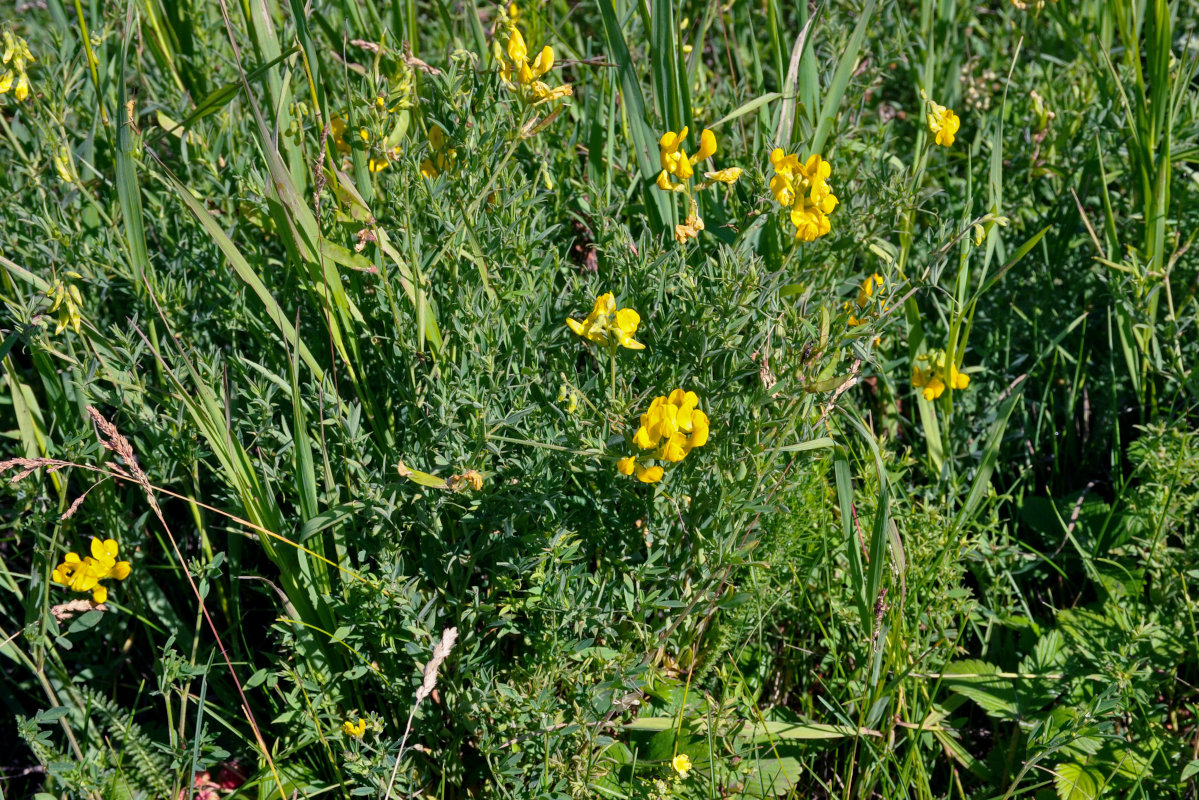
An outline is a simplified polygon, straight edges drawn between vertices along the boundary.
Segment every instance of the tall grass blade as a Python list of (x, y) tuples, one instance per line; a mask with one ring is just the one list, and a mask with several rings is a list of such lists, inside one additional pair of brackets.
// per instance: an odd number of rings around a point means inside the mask
[(660, 234), (668, 224), (673, 225), (675, 210), (670, 198), (658, 190), (654, 182), (660, 170), (657, 148), (658, 137), (648, 122), (644, 99), (633, 62), (612, 0), (599, 0), (599, 6), (611, 59), (616, 65), (625, 114), (640, 175), (640, 185), (649, 217), (651, 230)]

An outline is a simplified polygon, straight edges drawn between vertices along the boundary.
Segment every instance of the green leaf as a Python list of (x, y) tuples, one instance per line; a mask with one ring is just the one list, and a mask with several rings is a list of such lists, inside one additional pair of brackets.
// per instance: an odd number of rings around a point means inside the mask
[(777, 739), (792, 741), (826, 740), (844, 738), (855, 738), (862, 735), (877, 734), (877, 732), (862, 728), (855, 728), (851, 726), (814, 723), (797, 723), (777, 721), (769, 721), (744, 727), (736, 734), (740, 738), (748, 738), (756, 744), (772, 742)]
[(659, 171), (657, 167), (657, 136), (648, 123), (644, 98), (637, 77), (636, 71), (623, 34), (612, 0), (601, 0), (599, 5), (611, 59), (617, 66), (621, 97), (624, 103), (631, 137), (640, 173), (642, 190), (646, 197), (646, 208), (650, 211), (651, 225), (656, 232), (661, 232), (668, 221), (672, 220), (674, 208), (672, 201), (665, 193), (657, 190), (654, 181)]
[(745, 795), (753, 797), (782, 796), (787, 795), (796, 786), (803, 771), (798, 760), (792, 757), (783, 758), (768, 758), (757, 761), (752, 772), (747, 776), (742, 790)]
[(978, 660), (966, 660), (949, 664), (943, 671), (943, 682), (946, 687), (955, 692), (975, 701), (992, 718), (1003, 720), (1016, 720), (1020, 717), (1015, 690), (1010, 679), (999, 677), (999, 668), (986, 662)]
[(443, 479), (428, 473), (408, 468), (403, 462), (400, 462), (397, 467), (399, 475), (419, 485), (431, 488), (445, 490), (449, 489), (448, 483)]
[(103, 612), (96, 610), (89, 610), (81, 615), (73, 621), (68, 629), (69, 634), (78, 633), (93, 628), (100, 622), (104, 615)]
[(820, 437), (811, 440), (790, 445), (786, 445), (778, 448), (778, 452), (800, 452), (809, 450), (826, 448), (834, 446), (834, 440), (828, 437)]
[(1075, 763), (1065, 763), (1058, 766), (1055, 771), (1054, 785), (1060, 800), (1096, 800), (1099, 796), (1104, 784), (1103, 773), (1096, 769)]

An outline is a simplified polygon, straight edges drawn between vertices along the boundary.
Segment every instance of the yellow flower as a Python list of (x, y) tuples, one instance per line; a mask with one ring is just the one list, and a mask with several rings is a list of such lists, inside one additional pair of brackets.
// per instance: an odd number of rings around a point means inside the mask
[[(674, 463), (681, 461), (694, 449), (705, 445), (710, 434), (709, 420), (705, 413), (698, 408), (698, 397), (695, 392), (676, 389), (668, 396), (655, 397), (646, 412), (641, 415), (639, 427), (633, 437), (633, 442), (639, 449), (653, 452), (649, 457), (656, 460)], [(638, 478), (645, 482), (655, 482), (661, 479), (663, 472), (661, 466), (643, 467), (634, 458), (630, 457), (618, 461), (618, 471), (626, 475), (635, 471)]]
[(706, 172), (705, 177), (710, 180), (730, 184), (735, 183), (740, 177), (743, 170), (739, 167), (730, 167), (718, 171)]
[(613, 295), (609, 292), (598, 296), (591, 312), (582, 322), (568, 317), (566, 323), (571, 330), (584, 338), (610, 348), (621, 347), (636, 350), (644, 349), (644, 345), (633, 338), (640, 323), (640, 315), (634, 310), (628, 308), (617, 310)]
[(640, 323), (640, 315), (633, 309), (625, 308), (617, 311), (614, 318), (614, 324), (611, 329), (612, 334), (619, 345), (628, 349), (643, 349), (644, 345), (632, 339)]
[(366, 726), (365, 719), (360, 717), (356, 724), (352, 721), (348, 720), (343, 723), (342, 733), (353, 738), (360, 738), (365, 734)]
[(2, 35), (3, 45), (3, 50), (0, 54), (0, 62), (11, 67), (0, 74), (0, 94), (12, 90), (17, 101), (24, 101), (29, 93), (30, 85), (26, 69), (26, 65), (35, 61), (26, 41), (22, 38), (14, 35), (11, 31), (5, 30)]
[[(688, 156), (682, 145), (688, 134), (689, 129), (685, 126), (680, 132), (667, 131), (659, 140), (660, 162), (663, 172), (685, 181), (691, 178), (694, 173), (693, 166), (711, 157), (717, 150), (716, 138), (712, 131), (705, 129), (701, 134), (699, 148), (693, 156)], [(669, 183), (662, 174), (657, 185), (662, 188), (664, 182)]]
[(689, 217), (686, 221), (675, 226), (675, 240), (681, 244), (685, 243), (689, 240), (698, 237), (700, 231), (704, 230), (704, 225), (703, 220), (696, 215)]
[[(852, 327), (862, 324), (868, 316), (881, 312), (883, 309), (884, 278), (876, 272), (866, 277), (860, 285), (856, 299), (853, 303), (846, 301), (842, 308), (849, 312), (848, 324)], [(859, 318), (855, 312), (865, 309), (871, 305), (872, 301), (877, 301), (877, 306), (869, 310)]]
[(684, 192), (686, 189), (686, 185), (682, 183), (673, 183), (669, 180), (667, 170), (662, 170), (659, 174), (656, 184), (660, 190), (671, 192)]
[(345, 133), (347, 129), (346, 123), (340, 116), (334, 115), (330, 121), (330, 135), (333, 140), (336, 149), (344, 155), (348, 155), (351, 151), (351, 147), (345, 138)]
[(679, 777), (685, 779), (688, 775), (692, 768), (692, 763), (689, 757), (685, 754), (678, 754), (671, 760), (672, 768), (678, 773)]
[(73, 552), (68, 553), (52, 573), (52, 581), (65, 586), (76, 592), (92, 592), (93, 603), (97, 605), (105, 603), (107, 597), (107, 589), (99, 582), (111, 579), (122, 581), (131, 573), (131, 567), (128, 561), (115, 561), (119, 551), (118, 543), (114, 539), (102, 540), (93, 537), (90, 546), (91, 555), (81, 559), (79, 555)]
[(951, 146), (960, 127), (960, 119), (953, 111), (928, 99), (929, 110), (926, 117), (928, 128), (935, 137), (935, 144), (947, 147)]
[(838, 203), (838, 199), (832, 192), (828, 179), (831, 175), (831, 165), (818, 154), (813, 154), (801, 165), (797, 154), (787, 154), (780, 148), (776, 148), (769, 156), (774, 173), (770, 181), (771, 192), (781, 207), (791, 209), (789, 217), (796, 230), (796, 238), (810, 242), (831, 231), (831, 223), (828, 218)]
[(510, 31), (506, 52), (497, 48), (495, 52), (499, 66), (500, 75), (506, 86), (528, 104), (538, 105), (560, 99), (570, 95), (574, 92), (569, 84), (563, 84), (553, 88), (539, 79), (552, 70), (554, 63), (554, 51), (549, 45), (545, 45), (530, 65), (528, 58), (528, 49), (523, 35), (513, 23)]
[[(55, 335), (61, 334), (67, 327), (71, 327), (75, 333), (79, 334), (82, 320), (81, 311), (83, 303), (79, 289), (75, 284), (66, 285), (60, 280), (56, 280), (46, 292), (53, 300), (49, 310), (50, 314), (57, 312), (57, 321)], [(78, 273), (68, 272), (69, 276), (79, 278)]]
[(636, 478), (643, 483), (655, 483), (661, 480), (664, 474), (664, 469), (660, 466), (643, 467), (641, 464), (635, 464)]
[(861, 285), (856, 301), (858, 308), (865, 308), (877, 289), (881, 297), (884, 280), (882, 276), (875, 273), (867, 277)]
[(925, 400), (932, 401), (940, 397), (947, 388), (958, 390), (966, 389), (970, 382), (969, 376), (962, 372), (953, 363), (946, 365), (944, 351), (935, 351), (918, 355), (916, 360), (925, 366), (914, 365), (912, 383), (914, 388), (921, 389)]
[(434, 178), (443, 171), (452, 170), (456, 166), (457, 149), (448, 147), (445, 133), (439, 125), (431, 125), (428, 130), (427, 138), (431, 149), (431, 155), (420, 163), (420, 171), (423, 177), (430, 179)]

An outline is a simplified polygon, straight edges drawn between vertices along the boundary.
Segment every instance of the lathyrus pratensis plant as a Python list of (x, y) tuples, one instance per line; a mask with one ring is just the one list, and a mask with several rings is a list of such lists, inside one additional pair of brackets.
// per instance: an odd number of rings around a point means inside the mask
[(801, 164), (797, 154), (786, 154), (782, 148), (775, 148), (770, 155), (770, 162), (774, 173), (770, 180), (770, 189), (780, 208), (787, 211), (787, 216), (795, 230), (795, 240), (811, 242), (831, 231), (831, 223), (829, 217), (839, 202), (833, 192), (828, 180), (831, 175), (831, 165), (818, 154), (811, 154), (806, 161)]
[(697, 237), (704, 228), (704, 223), (699, 214), (695, 194), (718, 183), (733, 184), (739, 179), (742, 172), (741, 167), (732, 167), (703, 173), (705, 179), (695, 185), (691, 183), (697, 165), (713, 157), (719, 149), (714, 132), (706, 129), (701, 133), (699, 147), (693, 154), (688, 154), (683, 145), (689, 130), (685, 125), (680, 132), (667, 131), (659, 140), (661, 170), (656, 182), (658, 189), (665, 192), (683, 194), (687, 199), (688, 213), (684, 222), (675, 226), (674, 237), (680, 244)]
[(27, 65), (34, 63), (35, 59), (31, 52), (25, 39), (17, 36), (10, 30), (6, 29), (1, 35), (4, 49), (0, 52), (0, 62), (3, 66), (3, 70), (0, 74), (0, 95), (11, 91), (18, 102), (22, 102), (28, 97), (30, 90), (30, 82), (27, 70)]
[[(695, 392), (679, 389), (654, 399), (646, 412), (640, 416), (640, 424), (632, 438), (632, 443), (640, 452), (617, 459), (617, 470), (621, 475), (632, 476), (645, 483), (656, 483), (664, 477), (666, 467), (682, 461), (693, 449), (705, 445), (709, 435), (709, 421), (705, 413), (698, 408), (699, 399)], [(610, 400), (614, 402), (616, 388), (615, 356), (618, 349), (643, 350), (645, 346), (633, 338), (640, 324), (640, 314), (632, 308), (618, 309), (613, 294), (605, 293), (598, 297), (590, 314), (583, 321), (567, 318), (567, 325), (574, 333), (605, 348), (608, 352), (611, 365)]]

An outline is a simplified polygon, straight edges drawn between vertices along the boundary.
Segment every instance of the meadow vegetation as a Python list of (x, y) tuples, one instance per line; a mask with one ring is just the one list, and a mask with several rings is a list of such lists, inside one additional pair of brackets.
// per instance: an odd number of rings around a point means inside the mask
[(0, 16), (0, 432), (0, 798), (879, 798), (1195, 798), (1199, 789), (1199, 375), (1199, 257), (1199, 10), (1193, 0), (834, 0), (429, 2), (336, 0), (50, 0), (12, 4)]

